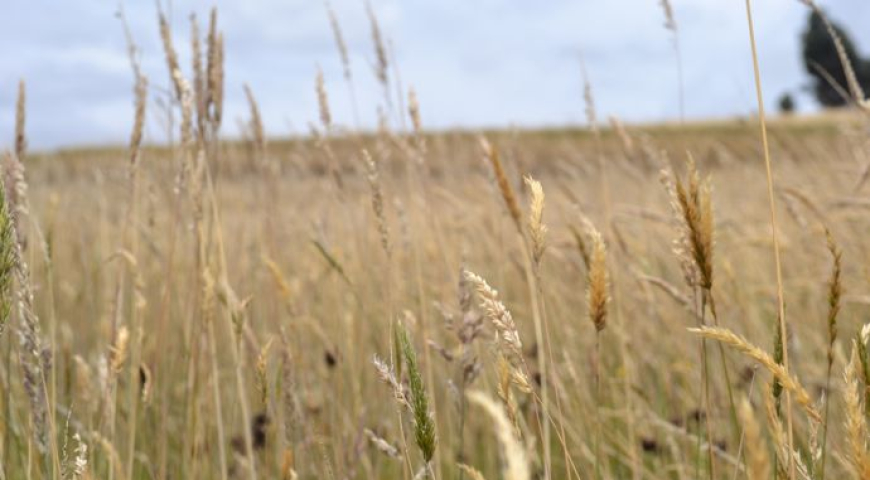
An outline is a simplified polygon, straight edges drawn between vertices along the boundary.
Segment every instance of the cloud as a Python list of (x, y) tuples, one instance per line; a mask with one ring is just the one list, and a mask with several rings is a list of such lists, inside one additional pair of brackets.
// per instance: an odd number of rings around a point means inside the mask
[[(677, 63), (671, 34), (662, 27), (663, 15), (657, 0), (580, 1), (550, 0), (545, 4), (496, 0), (372, 0), (385, 34), (392, 41), (404, 88), (413, 85), (420, 98), (424, 123), (437, 128), (521, 125), (553, 125), (583, 122), (581, 55), (592, 82), (600, 115), (616, 115), (628, 121), (649, 121), (677, 118), (679, 111)], [(115, 17), (116, 6), (97, 0), (66, 2), (34, 0), (9, 4), (0, 25), (0, 148), (11, 140), (16, 82), (24, 77), (28, 84), (28, 126), (31, 145), (44, 148), (84, 143), (125, 142), (132, 119), (132, 81), (120, 22)], [(263, 0), (247, 2), (216, 1), (227, 44), (227, 134), (237, 134), (237, 120), (247, 115), (241, 84), (249, 82), (258, 98), (269, 134), (307, 131), (307, 123), (318, 119), (313, 77), (317, 64), (323, 68), (336, 121), (353, 124), (351, 102), (322, 2), (307, 0)], [(674, 0), (683, 66), (687, 116), (696, 117), (747, 115), (756, 108), (743, 3), (714, 0)], [(800, 59), (798, 39), (808, 12), (797, 0), (755, 1), (754, 9), (765, 93), (770, 104), (784, 91), (799, 92), (806, 79)], [(358, 0), (332, 0), (351, 52), (362, 126), (374, 127), (382, 93), (371, 72), (373, 49), (363, 3)], [(169, 85), (152, 2), (127, 2), (126, 12), (156, 98)], [(870, 16), (870, 5), (861, 0), (830, 0), (826, 6), (833, 19), (845, 25), (864, 54), (870, 54), (870, 33), (861, 22)], [(189, 65), (189, 11), (196, 11), (204, 24), (212, 1), (176, 0), (171, 17), (175, 40), (184, 66)], [(149, 141), (161, 141), (154, 107)], [(811, 99), (805, 95), (798, 97), (803, 109), (812, 108)]]

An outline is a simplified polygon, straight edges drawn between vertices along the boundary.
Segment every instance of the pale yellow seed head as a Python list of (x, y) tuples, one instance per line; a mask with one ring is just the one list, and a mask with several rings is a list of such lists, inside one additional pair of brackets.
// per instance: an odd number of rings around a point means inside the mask
[(328, 135), (332, 127), (332, 118), (329, 106), (328, 96), (325, 85), (324, 77), (322, 69), (318, 66), (317, 69), (315, 82), (321, 123)]
[(546, 240), (547, 228), (543, 221), (543, 214), (545, 197), (542, 186), (539, 182), (530, 176), (526, 176), (525, 181), (531, 196), (528, 228), (532, 246), (532, 252), (533, 258), (536, 263), (540, 263), (546, 247)]
[(504, 454), (503, 478), (507, 480), (527, 480), (531, 479), (528, 455), (524, 447), (515, 434), (514, 430), (503, 409), (486, 394), (476, 391), (467, 393), (468, 401), (481, 407), (491, 417), (495, 424), (496, 434), (502, 447)]

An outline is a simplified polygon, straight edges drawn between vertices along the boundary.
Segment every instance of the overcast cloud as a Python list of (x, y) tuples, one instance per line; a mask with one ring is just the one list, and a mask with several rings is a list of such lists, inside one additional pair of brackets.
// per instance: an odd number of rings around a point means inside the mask
[[(675, 119), (679, 114), (676, 62), (671, 35), (662, 27), (663, 15), (657, 0), (549, 0), (534, 2), (504, 0), (372, 0), (383, 30), (395, 48), (402, 84), (417, 89), (425, 125), (440, 128), (522, 125), (527, 126), (575, 125), (584, 123), (580, 55), (590, 76), (600, 115), (615, 115), (629, 122)], [(13, 0), (4, 4), (0, 35), (0, 148), (11, 143), (16, 82), (23, 77), (28, 84), (28, 131), (31, 144), (40, 148), (125, 141), (132, 121), (132, 79), (116, 2), (103, 0)], [(226, 134), (237, 134), (237, 120), (246, 115), (242, 84), (248, 82), (259, 99), (269, 135), (305, 132), (318, 115), (313, 80), (318, 63), (323, 68), (336, 122), (353, 125), (352, 109), (323, 4), (320, 0), (174, 0), (171, 11), (175, 40), (185, 65), (189, 65), (189, 13), (196, 10), (205, 24), (209, 7), (217, 4), (226, 40)], [(687, 117), (702, 118), (746, 115), (755, 110), (751, 62), (742, 0), (675, 0), (674, 4), (683, 54)], [(806, 22), (807, 9), (796, 0), (757, 0), (754, 5), (764, 87), (769, 105), (784, 91), (798, 92), (807, 81), (801, 65), (798, 37)], [(373, 50), (362, 0), (332, 0), (351, 51), (362, 126), (374, 127), (380, 94), (371, 71)], [(152, 100), (168, 85), (153, 1), (126, 1), (125, 10), (153, 87)], [(870, 53), (870, 4), (864, 0), (830, 0), (822, 3), (832, 18), (847, 28), (863, 54)], [(162, 141), (160, 124), (152, 114), (147, 135), (150, 141)], [(815, 108), (809, 96), (800, 92), (797, 103), (804, 110)]]

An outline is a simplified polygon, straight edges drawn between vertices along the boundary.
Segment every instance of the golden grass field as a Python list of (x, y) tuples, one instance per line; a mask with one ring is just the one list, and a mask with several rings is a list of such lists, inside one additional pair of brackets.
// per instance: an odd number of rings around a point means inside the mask
[[(205, 59), (190, 75), (167, 55), (177, 97), (170, 108), (153, 107), (139, 82), (130, 146), (31, 152), (26, 147), (25, 108), (20, 109), (16, 146), (6, 154), (4, 199), (0, 213), (0, 304), (5, 326), (0, 341), (0, 479), (354, 479), (358, 478), (517, 479), (868, 478), (867, 417), (870, 379), (864, 323), (870, 311), (870, 227), (866, 118), (849, 113), (768, 120), (777, 238), (774, 244), (759, 119), (660, 125), (621, 125), (579, 130), (426, 133), (413, 98), (408, 118), (366, 135), (332, 126), (323, 81), (316, 82), (322, 113), (317, 138), (266, 139), (252, 94), (250, 128), (243, 140), (220, 138), (220, 38), (211, 27), (204, 43)], [(142, 124), (156, 117), (173, 128), (175, 144), (141, 147)], [(784, 318), (780, 318), (774, 247), (781, 253)]]

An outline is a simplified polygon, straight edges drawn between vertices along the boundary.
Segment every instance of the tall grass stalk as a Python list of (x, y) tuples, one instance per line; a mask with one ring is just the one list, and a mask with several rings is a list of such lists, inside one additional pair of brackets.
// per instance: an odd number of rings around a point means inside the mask
[[(752, 14), (751, 0), (746, 0), (745, 3), (752, 56), (759, 120), (767, 182), (767, 186), (772, 239), (775, 264), (779, 326), (783, 334), (781, 340), (783, 359), (783, 367), (787, 375), (789, 371), (789, 365), (788, 348), (786, 338), (786, 325), (784, 293), (780, 251), (775, 206), (774, 187), (765, 116), (764, 102)], [(789, 475), (791, 479), (795, 479), (795, 461), (793, 453), (794, 440), (791, 404), (791, 393), (786, 390), (786, 410), (789, 462)]]
[(600, 233), (590, 225), (589, 232), (592, 247), (587, 276), (587, 305), (589, 317), (595, 329), (594, 371), (595, 407), (595, 437), (594, 442), (595, 470), (596, 478), (601, 478), (601, 451), (602, 431), (601, 406), (603, 402), (601, 388), (601, 333), (606, 327), (607, 319), (608, 287), (605, 245)]

